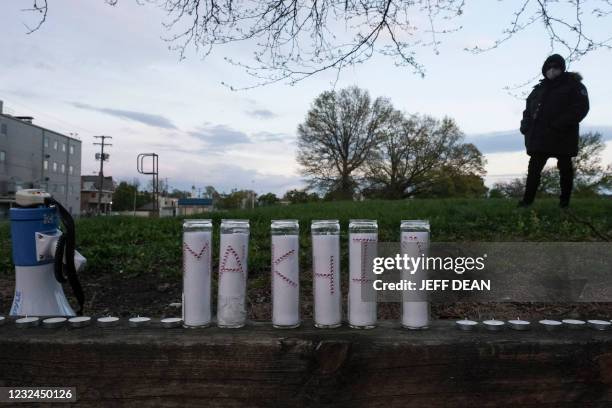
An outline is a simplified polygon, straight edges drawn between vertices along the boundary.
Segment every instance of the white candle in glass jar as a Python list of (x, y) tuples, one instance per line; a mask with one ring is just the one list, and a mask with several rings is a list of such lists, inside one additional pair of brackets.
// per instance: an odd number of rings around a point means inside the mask
[(335, 220), (327, 220), (323, 221), (314, 221), (312, 226), (313, 282), (314, 320), (316, 328), (332, 328), (340, 326), (342, 317), (340, 278), (340, 251), (339, 222)]
[(249, 231), (248, 221), (242, 220), (224, 220), (221, 225), (219, 273), (217, 320), (219, 327), (230, 328), (236, 328), (243, 327), (246, 322), (246, 293)]
[(299, 227), (296, 220), (274, 220), (271, 226), (271, 270), (272, 292), (272, 323), (275, 328), (293, 328), (299, 326), (300, 322), (299, 281)]
[(210, 220), (187, 220), (183, 226), (183, 318), (185, 326), (192, 327), (205, 327), (209, 325), (212, 319), (211, 310), (211, 300), (212, 224)]
[(377, 255), (377, 245), (378, 241), (377, 224), (375, 220), (351, 220), (349, 224), (349, 282), (348, 305), (348, 321), (350, 326), (354, 328), (375, 328), (377, 320), (377, 313), (376, 292), (373, 288), (374, 275), (372, 271), (373, 260)]
[[(425, 220), (408, 220), (401, 223), (401, 248), (402, 254), (412, 258), (428, 257), (429, 247), (429, 222)], [(430, 303), (426, 300), (406, 300), (413, 298), (417, 294), (406, 291), (403, 294), (404, 300), (402, 304), (402, 326), (409, 329), (424, 329), (428, 328), (430, 319)], [(403, 270), (401, 275), (403, 280), (410, 280), (416, 283), (417, 288), (421, 288), (421, 282), (427, 278), (425, 269), (421, 266), (415, 271), (407, 270)], [(420, 292), (418, 294), (419, 299), (427, 299), (426, 293)]]

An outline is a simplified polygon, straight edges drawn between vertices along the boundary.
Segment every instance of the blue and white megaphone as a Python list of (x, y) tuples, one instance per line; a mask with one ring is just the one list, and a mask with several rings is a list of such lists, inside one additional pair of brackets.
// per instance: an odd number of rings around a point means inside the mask
[[(27, 189), (16, 192), (16, 207), (10, 209), (12, 253), (16, 271), (15, 293), (10, 315), (15, 316), (75, 316), (74, 312), (65, 296), (61, 283), (69, 281), (79, 305), (78, 315), (82, 313), (84, 295), (76, 273), (86, 264), (86, 259), (75, 250), (75, 233), (74, 222), (69, 212), (43, 190)], [(60, 231), (58, 220), (62, 223), (64, 231)]]

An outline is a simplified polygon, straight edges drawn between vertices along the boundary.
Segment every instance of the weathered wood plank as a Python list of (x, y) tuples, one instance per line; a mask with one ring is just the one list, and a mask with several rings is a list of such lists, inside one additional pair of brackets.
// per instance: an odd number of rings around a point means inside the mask
[(79, 406), (119, 405), (124, 406), (316, 406), (421, 407), (476, 406), (480, 407), (517, 406), (523, 407), (612, 406), (612, 333), (587, 330), (550, 333), (538, 329), (527, 332), (462, 332), (454, 329), (451, 322), (439, 321), (428, 331), (406, 331), (387, 321), (375, 330), (361, 331), (344, 328), (329, 330), (313, 329), (309, 321), (299, 330), (277, 330), (264, 323), (252, 323), (246, 328), (233, 330), (210, 328), (200, 330), (151, 328), (133, 329), (123, 326), (110, 329), (91, 327), (80, 329), (18, 329), (9, 323), (0, 329), (0, 386), (77, 386)]

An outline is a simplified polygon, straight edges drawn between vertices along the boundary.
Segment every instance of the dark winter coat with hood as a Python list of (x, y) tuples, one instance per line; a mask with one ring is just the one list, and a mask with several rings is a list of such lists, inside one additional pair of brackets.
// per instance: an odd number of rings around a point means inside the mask
[(553, 55), (547, 59), (542, 68), (542, 73), (545, 75), (550, 63), (555, 63), (561, 67), (563, 71), (561, 75), (553, 80), (543, 79), (533, 89), (527, 99), (520, 130), (525, 137), (525, 144), (528, 154), (545, 154), (553, 157), (566, 155), (574, 157), (578, 152), (579, 124), (589, 112), (589, 102), (586, 88), (582, 83), (582, 78), (579, 73), (565, 72), (565, 62), (561, 56)]

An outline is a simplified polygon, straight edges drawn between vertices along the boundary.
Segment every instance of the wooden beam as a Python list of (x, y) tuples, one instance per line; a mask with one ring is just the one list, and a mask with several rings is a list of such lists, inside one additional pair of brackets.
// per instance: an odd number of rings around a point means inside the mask
[(0, 386), (72, 386), (77, 388), (79, 406), (135, 406), (150, 405), (166, 407), (211, 406), (280, 406), (457, 407), (525, 407), (612, 406), (612, 333), (589, 330), (566, 330), (550, 333), (538, 328), (526, 332), (506, 331), (497, 333), (484, 331), (464, 332), (454, 329), (453, 322), (438, 321), (427, 331), (405, 331), (390, 322), (382, 322), (379, 328), (366, 331), (343, 328), (328, 330), (314, 329), (309, 321), (297, 330), (276, 330), (267, 323), (251, 323), (243, 329), (164, 329), (154, 326), (143, 329), (128, 328), (126, 323), (116, 328), (48, 329), (41, 328), (17, 329), (11, 321), (0, 327)]

